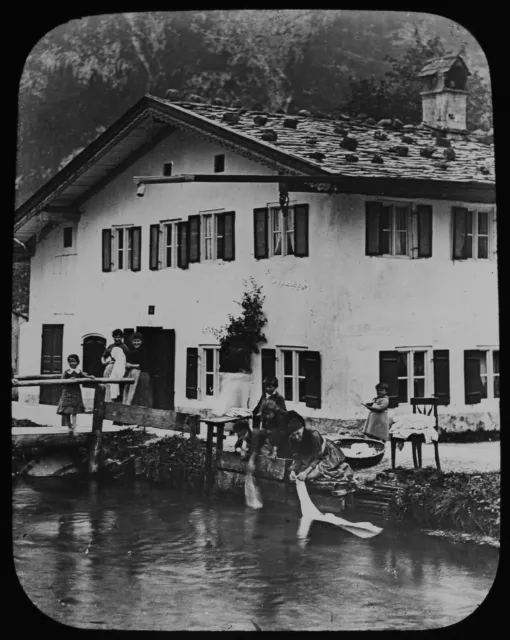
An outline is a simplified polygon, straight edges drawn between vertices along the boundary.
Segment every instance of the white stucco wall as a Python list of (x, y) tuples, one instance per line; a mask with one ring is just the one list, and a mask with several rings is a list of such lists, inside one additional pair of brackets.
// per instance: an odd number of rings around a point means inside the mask
[[(228, 313), (238, 313), (244, 280), (252, 276), (266, 295), (264, 307), (268, 319), (266, 347), (299, 346), (322, 352), (322, 408), (316, 411), (301, 404), (292, 406), (308, 417), (357, 419), (367, 415), (359, 401), (372, 398), (379, 373), (379, 351), (405, 346), (425, 346), (450, 350), (451, 405), (442, 409), (443, 413), (497, 412), (499, 401), (487, 400), (471, 408), (464, 405), (463, 351), (482, 345), (499, 345), (496, 264), (494, 260), (451, 261), (451, 202), (429, 202), (434, 206), (432, 259), (365, 257), (365, 197), (352, 195), (292, 194), (292, 201), (310, 203), (309, 258), (285, 257), (256, 261), (253, 256), (253, 209), (278, 201), (278, 185), (249, 184), (229, 185), (196, 184), (148, 185), (144, 198), (137, 198), (133, 175), (161, 175), (163, 162), (174, 161), (174, 173), (211, 173), (215, 153), (226, 153), (226, 173), (269, 173), (268, 169), (181, 131), (177, 132), (87, 202), (77, 228), (77, 254), (62, 256), (60, 229), (53, 230), (38, 246), (32, 264), (30, 319), (21, 332), (20, 374), (39, 372), (42, 324), (65, 324), (63, 354), (81, 353), (82, 336), (97, 332), (109, 338), (114, 327), (158, 326), (176, 330), (175, 406), (187, 409), (209, 408), (211, 403), (185, 399), (186, 348), (217, 342), (207, 329), (225, 325)], [(190, 264), (189, 269), (149, 270), (149, 226), (164, 219), (182, 217), (215, 208), (236, 211), (236, 261)], [(121, 223), (142, 225), (142, 271), (120, 271), (105, 274), (101, 270), (101, 230)], [(254, 360), (252, 406), (260, 392), (260, 358)], [(21, 389), (25, 401), (37, 401), (37, 390)], [(155, 315), (148, 316), (148, 305), (155, 305)]]

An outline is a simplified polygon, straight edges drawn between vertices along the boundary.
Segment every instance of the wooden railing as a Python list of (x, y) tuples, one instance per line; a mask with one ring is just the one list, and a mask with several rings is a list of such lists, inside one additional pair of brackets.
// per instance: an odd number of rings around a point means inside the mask
[(13, 386), (17, 387), (63, 385), (77, 384), (82, 385), (86, 384), (95, 386), (91, 439), (89, 445), (89, 460), (88, 469), (90, 474), (95, 474), (98, 470), (102, 441), (103, 423), (105, 419), (128, 425), (141, 425), (148, 427), (178, 431), (189, 433), (191, 438), (196, 438), (200, 427), (200, 416), (176, 412), (172, 410), (163, 410), (146, 407), (109, 402), (105, 402), (105, 384), (133, 384), (135, 380), (128, 378), (115, 379), (111, 378), (87, 378), (63, 379), (53, 374), (42, 374), (35, 376), (21, 376), (14, 379)]

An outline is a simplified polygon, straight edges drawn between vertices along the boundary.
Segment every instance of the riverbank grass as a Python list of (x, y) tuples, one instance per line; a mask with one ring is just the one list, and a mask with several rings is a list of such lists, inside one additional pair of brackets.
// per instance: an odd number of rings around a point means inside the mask
[(500, 540), (500, 493), (501, 483), (500, 472), (467, 473), (451, 472), (440, 472), (435, 469), (410, 469), (398, 468), (393, 471), (386, 471), (379, 473), (376, 479), (397, 484), (400, 489), (388, 507), (387, 519), (395, 522), (404, 521), (414, 522), (424, 529), (432, 530), (450, 537), (448, 534), (460, 534), (459, 540), (466, 534), (474, 539), (482, 538)]

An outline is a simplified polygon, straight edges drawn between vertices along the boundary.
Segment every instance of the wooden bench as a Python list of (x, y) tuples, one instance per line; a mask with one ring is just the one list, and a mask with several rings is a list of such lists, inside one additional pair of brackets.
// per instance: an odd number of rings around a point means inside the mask
[[(410, 435), (407, 439), (395, 438), (390, 435), (391, 453), (392, 469), (395, 469), (396, 450), (399, 443), (403, 443), (407, 441), (411, 442), (414, 468), (422, 468), (422, 446), (425, 441), (424, 434)], [(437, 407), (438, 403), (437, 398), (411, 398), (411, 404), (413, 407), (413, 414), (417, 413), (429, 416), (433, 413), (435, 420), (435, 428), (438, 433), (439, 428), (438, 413)], [(437, 470), (441, 470), (438, 446), (438, 441), (433, 442)]]

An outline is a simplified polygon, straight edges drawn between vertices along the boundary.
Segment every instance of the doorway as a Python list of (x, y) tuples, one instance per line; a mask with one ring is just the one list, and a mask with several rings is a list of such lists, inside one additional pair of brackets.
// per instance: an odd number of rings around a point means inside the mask
[[(143, 343), (147, 351), (152, 384), (153, 398), (153, 408), (160, 409), (174, 409), (175, 382), (174, 378), (175, 368), (175, 330), (158, 327), (142, 327), (135, 329), (142, 334), (144, 339)], [(133, 329), (124, 329), (125, 342), (129, 344)]]
[[(42, 325), (41, 352), (41, 374), (62, 374), (63, 360), (63, 333), (64, 325)], [(40, 386), (39, 404), (58, 405), (61, 393), (62, 386)]]

